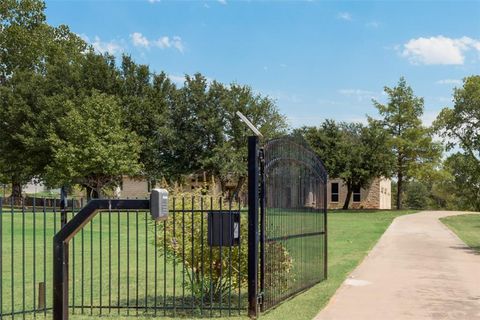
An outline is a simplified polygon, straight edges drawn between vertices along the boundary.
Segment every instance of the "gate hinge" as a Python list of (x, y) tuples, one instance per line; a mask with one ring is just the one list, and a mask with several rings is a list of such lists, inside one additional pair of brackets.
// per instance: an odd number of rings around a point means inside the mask
[(260, 307), (263, 304), (264, 300), (264, 292), (260, 292), (257, 296), (257, 302)]

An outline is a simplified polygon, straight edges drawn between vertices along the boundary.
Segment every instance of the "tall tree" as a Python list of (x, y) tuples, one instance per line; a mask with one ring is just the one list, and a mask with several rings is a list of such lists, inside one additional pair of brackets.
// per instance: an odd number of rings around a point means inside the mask
[[(124, 115), (115, 97), (94, 92), (92, 96), (86, 98), (70, 108), (69, 112), (60, 120), (60, 134), (52, 131), (49, 139), (53, 149), (54, 158), (51, 164), (47, 166), (47, 182), (54, 185), (65, 184), (79, 184), (90, 190), (89, 197), (101, 197), (106, 188), (114, 187), (120, 183), (122, 175), (137, 175), (141, 169), (139, 162), (140, 144), (138, 136), (133, 132), (124, 127)], [(69, 104), (75, 103), (69, 100)]]
[(18, 1), (6, 0), (0, 6), (0, 85), (0, 160), (0, 169), (5, 179), (12, 183), (12, 195), (16, 197), (21, 195), (22, 185), (36, 176), (41, 176), (51, 157), (47, 136), (47, 132), (51, 126), (55, 126), (57, 116), (67, 110), (62, 102), (62, 96), (68, 95), (67, 84), (74, 72), (70, 72), (85, 48), (85, 43), (65, 26), (54, 28), (46, 24), (44, 11), (45, 6), (43, 1), (33, 0)]
[(246, 162), (247, 148), (247, 137), (252, 134), (246, 126), (239, 118), (236, 113), (238, 111), (242, 112), (262, 133), (267, 140), (286, 133), (287, 125), (285, 117), (279, 112), (277, 107), (274, 102), (270, 99), (254, 93), (250, 87), (236, 84), (232, 84), (227, 87), (214, 82), (209, 91), (210, 101), (216, 104), (218, 112), (215, 116), (220, 118), (215, 122), (222, 125), (220, 139), (217, 139), (212, 154), (203, 160), (202, 164), (206, 168), (220, 180), (222, 187), (222, 191), (225, 191), (225, 186), (229, 180), (234, 181), (236, 185), (229, 196), (236, 197), (239, 193), (247, 178)]
[(447, 145), (447, 149), (451, 149), (456, 146), (460, 147), (463, 151), (452, 155), (447, 159), (446, 163), (454, 177), (458, 196), (467, 201), (469, 206), (474, 208), (480, 211), (480, 119), (480, 75), (476, 75), (465, 78), (463, 83), (463, 87), (455, 89), (453, 94), (454, 108), (444, 108), (439, 115), (434, 123), (434, 126), (439, 134), (444, 138)]
[[(402, 77), (394, 88), (385, 87), (384, 90), (389, 100), (385, 105), (373, 99), (374, 104), (382, 118), (379, 122), (391, 136), (391, 149), (396, 159), (394, 170), (397, 180), (397, 190), (396, 205), (397, 209), (401, 209), (402, 205), (402, 195), (404, 191), (404, 182), (415, 176), (424, 164), (429, 164), (436, 163), (439, 159), (441, 153), (441, 149), (440, 145), (432, 141), (432, 135), (430, 130), (422, 125), (421, 117), (424, 110), (424, 99), (415, 96), (411, 87), (407, 84), (406, 80)], [(376, 122), (371, 117), (369, 122)]]
[(358, 123), (337, 123), (332, 120), (327, 120), (319, 127), (303, 127), (298, 133), (302, 134), (317, 154), (324, 162), (330, 177), (342, 179), (347, 187), (347, 195), (342, 209), (348, 209), (354, 188), (365, 188), (369, 186), (374, 178), (385, 177), (389, 177), (392, 169), (393, 158), (387, 147), (389, 138), (385, 131), (376, 123), (371, 123), (368, 127)]

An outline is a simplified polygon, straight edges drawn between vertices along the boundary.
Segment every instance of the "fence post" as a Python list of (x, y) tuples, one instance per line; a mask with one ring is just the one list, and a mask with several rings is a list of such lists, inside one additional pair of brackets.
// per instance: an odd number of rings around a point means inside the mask
[(266, 203), (265, 166), (265, 157), (264, 150), (262, 147), (259, 152), (260, 168), (260, 232), (260, 278), (259, 280), (261, 300), (260, 307), (260, 312), (264, 311), (263, 297), (265, 289), (265, 248), (266, 232), (265, 228), (266, 210)]
[(61, 214), (61, 227), (63, 227), (67, 222), (67, 214), (66, 210), (67, 206), (67, 194), (66, 187), (64, 186), (61, 187), (60, 195), (61, 199), (60, 198)]
[(327, 225), (328, 219), (327, 215), (328, 207), (328, 176), (325, 176), (324, 193), (324, 224), (324, 276), (326, 280), (328, 276), (328, 229)]
[(253, 319), (257, 317), (258, 313), (258, 302), (257, 298), (258, 288), (258, 262), (259, 256), (258, 247), (259, 243), (258, 224), (259, 194), (259, 175), (258, 152), (258, 136), (249, 136), (248, 139), (248, 298), (249, 302), (248, 315)]
[(68, 249), (68, 243), (64, 242), (58, 235), (54, 235), (54, 250), (53, 273), (53, 319), (58, 320), (68, 320)]

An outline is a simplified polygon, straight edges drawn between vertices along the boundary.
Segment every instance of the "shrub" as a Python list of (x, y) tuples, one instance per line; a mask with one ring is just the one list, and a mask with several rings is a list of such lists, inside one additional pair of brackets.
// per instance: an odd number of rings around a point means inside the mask
[[(202, 198), (196, 195), (187, 197), (183, 196), (171, 201), (169, 217), (165, 222), (160, 222), (161, 229), (165, 228), (165, 240), (163, 230), (159, 234), (157, 241), (161, 254), (165, 254), (168, 260), (175, 264), (183, 263), (188, 279), (187, 285), (196, 299), (203, 299), (206, 304), (211, 300), (215, 302), (225, 301), (230, 293), (235, 294), (239, 289), (247, 286), (248, 274), (248, 218), (246, 210), (241, 210), (240, 219), (240, 245), (231, 247), (209, 247), (208, 242), (208, 227), (207, 210), (239, 210), (240, 206), (238, 202), (223, 203), (222, 198)], [(288, 251), (280, 242), (266, 243), (266, 257), (276, 257), (275, 261), (266, 261), (266, 272), (265, 277), (266, 285), (278, 288), (285, 289), (288, 283), (292, 283), (292, 260)], [(204, 212), (192, 212), (192, 210), (204, 210)]]

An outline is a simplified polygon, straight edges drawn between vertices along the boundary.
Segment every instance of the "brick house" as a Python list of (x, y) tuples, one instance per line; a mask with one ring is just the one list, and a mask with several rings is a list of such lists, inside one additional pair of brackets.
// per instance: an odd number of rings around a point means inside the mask
[[(353, 190), (352, 199), (351, 199), (349, 208), (354, 209), (391, 209), (391, 180), (384, 178), (378, 178), (373, 180), (369, 188)], [(341, 179), (332, 179), (328, 181), (327, 193), (328, 201), (328, 209), (341, 209), (345, 201), (347, 194), (347, 188)]]

